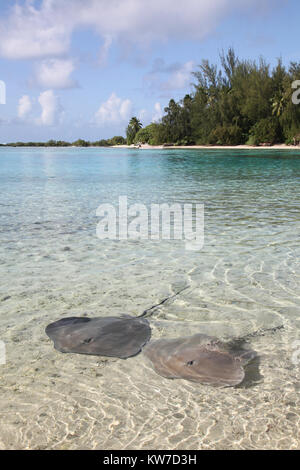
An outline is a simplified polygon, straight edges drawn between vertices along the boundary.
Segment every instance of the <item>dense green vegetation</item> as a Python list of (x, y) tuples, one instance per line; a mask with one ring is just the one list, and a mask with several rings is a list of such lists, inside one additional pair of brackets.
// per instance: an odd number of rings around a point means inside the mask
[(152, 145), (170, 144), (179, 145), (232, 145), (245, 144), (252, 145), (281, 143), (300, 144), (300, 106), (293, 103), (292, 96), (295, 91), (291, 84), (296, 80), (300, 80), (300, 63), (292, 62), (286, 68), (280, 58), (273, 69), (261, 58), (258, 62), (239, 59), (232, 48), (220, 55), (220, 67), (211, 64), (205, 59), (192, 74), (194, 79), (193, 92), (177, 102), (172, 98), (164, 111), (164, 115), (159, 123), (152, 123), (144, 128), (137, 117), (132, 117), (126, 129), (126, 139), (121, 136), (91, 142), (80, 139), (72, 143), (51, 140), (45, 143), (21, 142), (6, 144), (12, 146), (53, 146), (57, 147), (76, 146), (85, 147), (145, 143)]
[(132, 117), (130, 121), (126, 130), (127, 144), (130, 145), (135, 142), (135, 138), (137, 134), (142, 127), (142, 124), (137, 117)]
[[(300, 139), (300, 105), (293, 104), (292, 99), (292, 81), (300, 79), (300, 63), (291, 62), (287, 69), (279, 59), (273, 70), (262, 58), (257, 62), (239, 59), (232, 48), (226, 54), (222, 53), (220, 57), (221, 65), (220, 69), (205, 59), (193, 74), (195, 81), (193, 93), (185, 96), (179, 103), (172, 99), (164, 110), (165, 114), (160, 123), (153, 123), (137, 131), (133, 141), (155, 145), (166, 143), (178, 145), (228, 145), (247, 144), (252, 145), (282, 143), (298, 143)], [(131, 144), (132, 136), (126, 141)]]
[(97, 141), (93, 142), (82, 140), (84, 139), (79, 139), (72, 143), (63, 141), (50, 140), (47, 142), (20, 142), (4, 144), (7, 146), (20, 147), (25, 147), (29, 146), (36, 147), (71, 147), (69, 146), (85, 147), (102, 146), (107, 147), (115, 145), (123, 145), (127, 143), (126, 139), (121, 136), (115, 136), (110, 139), (104, 139)]

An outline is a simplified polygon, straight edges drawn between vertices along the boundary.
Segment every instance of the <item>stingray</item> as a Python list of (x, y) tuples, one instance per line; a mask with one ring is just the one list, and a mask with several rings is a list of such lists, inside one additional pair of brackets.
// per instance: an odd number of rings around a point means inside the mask
[(155, 371), (160, 375), (164, 377), (173, 379), (180, 378), (195, 382), (217, 386), (235, 386), (241, 383), (245, 376), (244, 366), (256, 357), (256, 353), (251, 350), (243, 349), (239, 340), (235, 345), (234, 341), (226, 343), (220, 341), (216, 338), (201, 334), (196, 334), (190, 337), (171, 339), (160, 339), (152, 341), (144, 348), (143, 352), (151, 361)]
[(137, 317), (126, 315), (119, 317), (92, 318), (82, 317), (70, 317), (62, 319), (48, 325), (45, 330), (46, 334), (53, 340), (55, 348), (61, 352), (66, 353), (74, 353), (105, 356), (122, 358), (124, 359), (138, 354), (151, 337), (151, 330), (148, 321), (144, 317), (169, 300), (174, 298), (190, 286), (185, 286), (179, 291), (171, 296), (167, 297), (157, 304), (143, 311), (143, 313)]
[(62, 319), (48, 325), (45, 331), (48, 336), (53, 340), (55, 348), (61, 352), (66, 353), (74, 353), (114, 357), (125, 359), (129, 357), (137, 355), (150, 338), (151, 334), (151, 330), (148, 321), (143, 318), (132, 317), (128, 315), (120, 317), (91, 318), (83, 317), (71, 317)]

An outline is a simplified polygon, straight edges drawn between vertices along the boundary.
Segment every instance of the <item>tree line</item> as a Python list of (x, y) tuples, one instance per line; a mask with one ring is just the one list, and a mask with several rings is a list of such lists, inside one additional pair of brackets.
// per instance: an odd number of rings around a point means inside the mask
[(273, 69), (262, 57), (258, 61), (240, 60), (233, 49), (229, 48), (227, 52), (220, 55), (220, 67), (204, 60), (192, 74), (194, 79), (193, 91), (177, 102), (172, 98), (164, 110), (164, 114), (160, 122), (151, 124), (143, 128), (139, 120), (135, 117), (131, 119), (126, 130), (127, 143), (148, 143), (152, 145), (168, 144), (183, 145), (236, 145), (240, 144), (257, 145), (262, 144), (271, 145), (277, 143), (296, 144), (300, 143), (300, 106), (293, 103), (292, 96), (295, 91), (292, 87), (293, 82), (300, 79), (300, 63), (291, 62), (288, 67), (284, 66), (280, 58)]
[(117, 145), (126, 145), (127, 141), (123, 136), (115, 136), (110, 139), (100, 139), (102, 140), (92, 142), (81, 139), (79, 139), (73, 142), (68, 142), (60, 140), (50, 140), (46, 142), (17, 142), (4, 144), (0, 144), (0, 146), (25, 147), (68, 147), (72, 146), (81, 147), (91, 147), (100, 146), (107, 147)]
[(168, 106), (164, 108), (164, 114), (160, 122), (154, 122), (144, 127), (137, 117), (131, 118), (126, 130), (126, 138), (119, 136), (92, 142), (79, 139), (73, 142), (51, 140), (47, 142), (20, 142), (4, 144), (10, 146), (77, 147), (103, 146), (107, 147), (115, 145), (145, 143), (152, 145), (237, 145), (241, 144), (256, 145), (271, 145), (277, 143), (300, 144), (300, 105), (294, 104), (292, 97), (295, 90), (292, 85), (296, 80), (300, 80), (300, 62), (291, 62), (286, 68), (280, 58), (273, 69), (262, 57), (257, 61), (243, 60), (238, 57), (232, 47), (220, 54), (220, 67), (204, 59), (192, 74), (194, 80), (192, 92), (177, 102), (173, 99), (170, 100)]

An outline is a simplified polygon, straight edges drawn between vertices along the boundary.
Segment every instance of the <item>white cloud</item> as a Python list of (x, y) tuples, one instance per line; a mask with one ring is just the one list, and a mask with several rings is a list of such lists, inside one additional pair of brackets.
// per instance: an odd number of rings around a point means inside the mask
[(152, 118), (152, 122), (159, 122), (161, 119), (163, 115), (163, 111), (162, 110), (161, 105), (158, 101), (156, 104), (155, 102), (154, 109), (155, 111), (153, 116)]
[(133, 0), (111, 0), (44, 0), (40, 3), (29, 0), (25, 0), (24, 5), (18, 4), (13, 7), (9, 15), (1, 18), (0, 23), (0, 56), (14, 59), (56, 57), (65, 53), (69, 50), (72, 34), (75, 30), (91, 28), (105, 40), (103, 54), (108, 50), (111, 40), (116, 39), (123, 42), (128, 41), (134, 44), (148, 44), (152, 41), (182, 39), (201, 39), (215, 29), (219, 21), (233, 11), (247, 9), (256, 11), (261, 7), (268, 6), (273, 7), (275, 0), (187, 0), (183, 2), (179, 0)]
[(191, 80), (191, 73), (195, 67), (195, 63), (193, 61), (189, 61), (184, 64), (176, 63), (166, 64), (164, 60), (158, 57), (154, 62), (151, 71), (144, 78), (146, 86), (153, 90), (169, 91), (182, 89), (186, 87), (190, 84)]
[(73, 61), (69, 59), (64, 60), (62, 59), (48, 59), (50, 60), (45, 60), (37, 66), (35, 76), (35, 80), (38, 85), (44, 88), (59, 89), (71, 88), (76, 86), (76, 82), (70, 78), (70, 74), (71, 75), (75, 68)]
[(99, 60), (100, 65), (104, 65), (107, 59), (107, 56), (111, 45), (113, 41), (113, 39), (111, 36), (107, 36), (104, 38), (104, 42), (100, 51)]
[(98, 110), (95, 114), (94, 120), (96, 124), (101, 126), (107, 124), (118, 124), (126, 121), (129, 119), (132, 109), (132, 102), (128, 99), (123, 100), (120, 98), (113, 92), (106, 102), (102, 103)]
[(52, 126), (56, 124), (61, 122), (62, 114), (63, 114), (63, 110), (58, 97), (54, 94), (53, 90), (48, 90), (43, 92), (39, 95), (38, 102), (40, 103), (42, 110), (41, 115), (36, 121), (37, 124), (45, 126)]
[(138, 114), (138, 116), (137, 116), (139, 120), (143, 123), (143, 121), (147, 121), (147, 119), (148, 113), (146, 109), (141, 109)]
[(187, 62), (181, 67), (177, 70), (172, 73), (169, 79), (165, 82), (161, 83), (161, 89), (164, 90), (171, 90), (182, 89), (189, 85), (191, 81), (191, 73), (195, 67), (195, 63), (192, 61), (188, 61), (190, 62)]
[(177, 71), (181, 68), (182, 68), (182, 64), (178, 63), (179, 62), (168, 64), (166, 63), (164, 59), (159, 57), (154, 60), (153, 64), (152, 69), (149, 75), (153, 75), (165, 73), (170, 74), (168, 73), (173, 73)]
[(2, 17), (0, 24), (0, 54), (4, 57), (12, 59), (17, 59), (36, 58), (59, 55), (64, 53), (69, 49), (71, 34), (73, 27), (72, 22), (68, 22), (66, 17), (62, 17), (62, 11), (56, 10), (57, 0), (44, 0), (40, 9), (35, 8), (33, 2), (27, 0), (23, 6), (19, 4), (14, 5), (8, 18)]
[(30, 112), (32, 108), (32, 105), (30, 97), (27, 95), (25, 95), (20, 98), (18, 106), (18, 117), (21, 119), (23, 119), (27, 117), (27, 116)]

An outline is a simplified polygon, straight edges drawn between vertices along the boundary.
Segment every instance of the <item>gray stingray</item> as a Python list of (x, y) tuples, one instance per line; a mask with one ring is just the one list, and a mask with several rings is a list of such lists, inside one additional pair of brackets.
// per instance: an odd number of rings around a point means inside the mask
[(68, 353), (74, 353), (105, 356), (122, 358), (124, 359), (138, 354), (151, 337), (151, 330), (147, 319), (132, 317), (128, 315), (120, 317), (91, 318), (83, 317), (71, 317), (62, 319), (48, 325), (45, 331), (48, 336), (53, 340), (55, 348), (61, 352)]
[(196, 334), (190, 337), (171, 339), (160, 339), (152, 341), (142, 350), (152, 363), (155, 371), (160, 375), (167, 378), (180, 378), (196, 382), (218, 386), (234, 386), (240, 384), (243, 380), (245, 376), (244, 366), (249, 362), (256, 357), (256, 353), (251, 350), (243, 349), (238, 342), (235, 346), (234, 342), (225, 343), (220, 341), (216, 338), (200, 334)]

